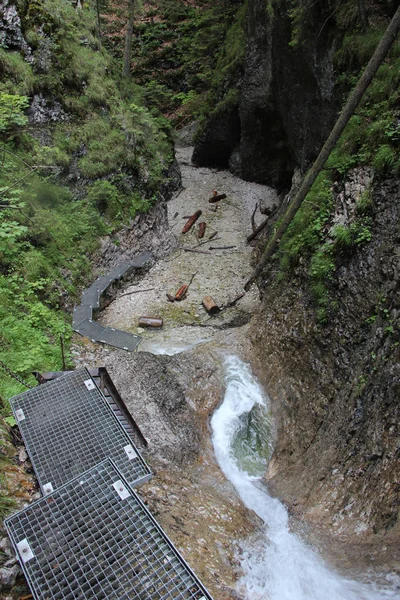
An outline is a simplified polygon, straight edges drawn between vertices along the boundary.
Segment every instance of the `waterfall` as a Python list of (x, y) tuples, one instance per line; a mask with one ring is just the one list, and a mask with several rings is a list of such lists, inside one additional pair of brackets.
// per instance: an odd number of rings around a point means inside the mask
[(214, 450), (220, 468), (233, 485), (244, 504), (258, 515), (264, 523), (263, 535), (243, 552), (241, 563), (243, 574), (238, 584), (240, 592), (245, 600), (380, 600), (400, 597), (399, 586), (396, 592), (392, 589), (378, 589), (373, 584), (361, 583), (341, 576), (329, 567), (319, 555), (290, 530), (287, 510), (279, 500), (271, 497), (261, 479), (271, 453), (271, 425), (268, 409), (268, 400), (259, 384), (252, 375), (248, 366), (235, 356), (230, 356), (225, 360), (226, 378), (226, 392), (223, 402), (214, 414), (211, 421)]

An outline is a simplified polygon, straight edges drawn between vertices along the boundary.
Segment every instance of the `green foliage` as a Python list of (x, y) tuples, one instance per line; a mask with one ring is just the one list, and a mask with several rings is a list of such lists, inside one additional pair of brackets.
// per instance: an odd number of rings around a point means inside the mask
[[(15, 274), (7, 276), (0, 275), (0, 319), (2, 323), (0, 338), (0, 358), (12, 370), (28, 381), (33, 383), (32, 370), (57, 370), (62, 366), (59, 338), (61, 334), (69, 336), (69, 328), (62, 313), (56, 313), (37, 298), (36, 294), (37, 288), (43, 286), (42, 282), (29, 283), (21, 276)], [(7, 398), (21, 391), (21, 385), (0, 370), (0, 396)]]
[(298, 264), (300, 257), (310, 257), (315, 250), (320, 246), (327, 230), (327, 226), (333, 204), (333, 199), (331, 191), (331, 183), (325, 172), (320, 174), (299, 210), (295, 216), (280, 244), (280, 268), (283, 273), (287, 273), (290, 269)]
[(0, 91), (0, 134), (9, 133), (15, 129), (26, 125), (28, 119), (24, 113), (24, 111), (28, 106), (29, 101), (27, 97), (14, 94), (8, 94)]
[[(142, 20), (136, 21), (132, 55), (134, 62), (133, 67), (136, 81), (145, 87), (144, 97), (150, 110), (156, 115), (158, 110), (173, 118), (175, 122), (181, 123), (199, 116), (206, 101), (206, 92), (213, 86), (214, 70), (219, 54), (226, 54), (226, 63), (233, 61), (239, 44), (244, 48), (244, 37), (241, 26), (237, 27), (235, 15), (238, 5), (217, 0), (216, 2), (206, 1), (199, 5), (190, 5), (179, 0), (165, 0), (155, 5), (146, 5)], [(115, 15), (106, 26), (107, 42), (120, 61), (122, 57), (123, 43), (120, 27), (115, 27)], [(121, 23), (126, 21), (126, 14), (121, 6)], [(234, 31), (230, 34), (228, 30), (233, 20)], [(224, 45), (224, 40), (228, 31), (228, 40)]]
[[(351, 168), (358, 165), (372, 165), (377, 176), (397, 176), (400, 172), (400, 129), (398, 115), (398, 107), (400, 103), (400, 41), (393, 43), (389, 56), (381, 66), (363, 98), (356, 115), (352, 116), (346, 128), (328, 162), (328, 166), (343, 175)], [(372, 27), (365, 31), (355, 30), (347, 31), (342, 44), (335, 57), (337, 71), (343, 73), (338, 82), (346, 93), (357, 81), (360, 71), (366, 64), (382, 37), (383, 28)]]
[(0, 85), (0, 91), (5, 93), (23, 95), (21, 96), (33, 94), (35, 78), (30, 64), (24, 60), (20, 53), (14, 52), (8, 52), (4, 49), (0, 47), (0, 74), (2, 74)]
[(289, 15), (291, 22), (291, 39), (289, 43), (289, 47), (294, 47), (298, 46), (301, 42), (304, 19), (305, 9), (304, 5), (298, 0), (290, 0), (291, 7), (289, 10)]
[(23, 246), (23, 242), (21, 242), (25, 235), (28, 229), (26, 226), (22, 225), (16, 221), (7, 219), (7, 213), (3, 211), (0, 215), (0, 265), (4, 268), (10, 265), (18, 256)]

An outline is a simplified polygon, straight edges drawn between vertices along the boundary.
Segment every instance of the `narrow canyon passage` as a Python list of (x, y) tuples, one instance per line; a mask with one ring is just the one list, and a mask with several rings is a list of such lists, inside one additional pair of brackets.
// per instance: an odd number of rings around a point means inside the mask
[[(318, 554), (291, 532), (288, 511), (278, 500), (270, 497), (262, 480), (272, 451), (273, 433), (266, 396), (247, 365), (252, 362), (254, 352), (248, 334), (248, 324), (260, 305), (256, 286), (234, 307), (211, 319), (202, 306), (202, 297), (211, 293), (219, 305), (223, 305), (242, 291), (242, 285), (251, 270), (250, 261), (251, 249), (245, 241), (251, 229), (250, 219), (256, 203), (261, 200), (273, 202), (274, 194), (270, 188), (245, 182), (224, 171), (194, 168), (190, 163), (191, 148), (180, 148), (178, 152), (183, 179), (183, 190), (168, 202), (169, 225), (176, 238), (176, 249), (150, 269), (141, 280), (126, 287), (99, 316), (100, 323), (143, 335), (144, 339), (136, 355), (97, 346), (76, 355), (77, 365), (93, 360), (106, 365), (149, 441), (149, 460), (155, 471), (155, 478), (140, 491), (189, 563), (218, 600), (238, 599), (245, 600), (374, 600), (398, 597), (397, 580), (388, 581), (388, 589), (342, 577), (329, 568)], [(217, 232), (217, 237), (201, 247), (207, 254), (186, 252), (182, 248), (194, 248), (198, 242), (194, 232), (182, 235), (181, 230), (187, 216), (200, 209), (207, 226), (207, 235)], [(172, 376), (176, 377), (193, 412), (190, 417), (175, 414), (177, 409), (163, 400)], [(163, 329), (138, 331), (138, 318), (143, 315), (164, 318)], [(187, 297), (183, 302), (168, 303), (165, 293), (173, 293), (194, 275)], [(185, 421), (189, 418), (201, 429), (195, 459), (187, 450), (194, 435)], [(228, 194), (215, 210), (208, 200), (214, 190)], [(212, 445), (207, 421), (224, 396), (224, 401), (211, 419)], [(155, 402), (149, 391), (159, 387), (159, 398)], [(228, 250), (207, 250), (211, 246), (234, 246)], [(163, 367), (162, 375), (158, 375), (157, 360)]]

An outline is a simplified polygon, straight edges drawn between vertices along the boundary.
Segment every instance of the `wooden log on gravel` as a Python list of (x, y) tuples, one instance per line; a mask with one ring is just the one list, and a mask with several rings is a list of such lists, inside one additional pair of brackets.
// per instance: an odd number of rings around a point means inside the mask
[(188, 285), (184, 284), (178, 289), (178, 290), (175, 295), (175, 301), (180, 301), (185, 297), (188, 287)]
[(201, 216), (202, 212), (201, 210), (198, 210), (191, 216), (183, 228), (182, 231), (183, 234), (187, 233), (195, 223), (198, 219)]
[(143, 317), (140, 317), (138, 322), (138, 326), (142, 327), (153, 328), (158, 328), (162, 327), (163, 323), (163, 319), (162, 318), (141, 316)]
[(217, 314), (220, 310), (220, 309), (211, 296), (207, 296), (203, 298), (202, 303), (207, 312), (212, 315)]
[(200, 222), (199, 225), (198, 236), (197, 234), (198, 239), (199, 239), (203, 238), (205, 233), (206, 227), (206, 223), (204, 222)]
[(226, 194), (222, 193), (224, 194), (219, 194), (215, 195), (210, 198), (209, 199), (209, 203), (215, 203), (221, 200), (226, 198), (227, 197)]

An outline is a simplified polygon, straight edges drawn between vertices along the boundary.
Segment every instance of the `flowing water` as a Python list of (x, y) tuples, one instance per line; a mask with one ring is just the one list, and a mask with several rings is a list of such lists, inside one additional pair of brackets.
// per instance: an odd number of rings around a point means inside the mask
[(257, 513), (266, 526), (260, 539), (251, 541), (241, 557), (243, 575), (239, 583), (240, 592), (246, 600), (374, 600), (400, 597), (400, 589), (393, 590), (393, 581), (390, 589), (378, 589), (372, 584), (364, 584), (342, 577), (329, 568), (320, 557), (295, 534), (290, 531), (287, 510), (281, 502), (271, 497), (261, 480), (271, 454), (272, 444), (271, 424), (268, 412), (268, 400), (247, 366), (236, 355), (226, 358), (226, 391), (223, 403), (214, 414), (211, 422), (215, 454), (221, 470), (232, 483), (245, 505)]

